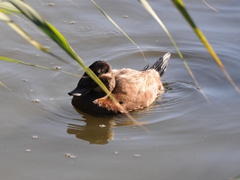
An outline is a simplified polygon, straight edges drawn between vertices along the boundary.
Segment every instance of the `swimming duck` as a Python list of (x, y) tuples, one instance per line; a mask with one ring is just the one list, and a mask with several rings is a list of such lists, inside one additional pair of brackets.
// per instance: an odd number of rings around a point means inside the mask
[(72, 101), (72, 105), (77, 111), (81, 111), (87, 113), (87, 114), (100, 115), (114, 114), (123, 113), (123, 107), (126, 113), (135, 110), (142, 109), (152, 104), (156, 99), (159, 96), (164, 92), (164, 89), (161, 81), (161, 77), (166, 70), (171, 55), (168, 51), (164, 56), (160, 58), (151, 66), (147, 65), (140, 71), (127, 68), (119, 69), (121, 70), (114, 69), (105, 61), (102, 60), (96, 61), (88, 67), (99, 77), (99, 78), (119, 103), (122, 106), (120, 106), (113, 102), (111, 98), (90, 78), (86, 72), (83, 75), (78, 83), (77, 87), (72, 91), (68, 93), (71, 96), (73, 96)]

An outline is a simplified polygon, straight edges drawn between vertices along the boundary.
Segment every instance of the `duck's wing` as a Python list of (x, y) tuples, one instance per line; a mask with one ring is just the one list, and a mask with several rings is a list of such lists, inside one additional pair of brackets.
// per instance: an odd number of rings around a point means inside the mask
[(117, 113), (119, 112), (123, 113), (124, 110), (129, 111), (140, 109), (148, 106), (154, 102), (157, 97), (163, 89), (162, 84), (160, 80), (160, 77), (157, 71), (153, 69), (151, 69), (144, 71), (138, 71), (130, 69), (123, 69), (114, 71), (115, 76), (116, 80), (116, 86), (112, 93), (121, 106), (120, 106), (113, 102), (110, 98), (106, 96), (95, 100), (94, 103), (100, 106)]

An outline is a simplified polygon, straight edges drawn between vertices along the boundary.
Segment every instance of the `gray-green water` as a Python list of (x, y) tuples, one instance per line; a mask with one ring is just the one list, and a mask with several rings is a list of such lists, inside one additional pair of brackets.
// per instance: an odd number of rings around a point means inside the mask
[[(91, 116), (77, 114), (70, 104), (71, 98), (66, 94), (75, 87), (78, 81), (77, 77), (64, 74), (58, 71), (53, 71), (4, 62), (0, 61), (0, 81), (13, 90), (10, 92), (0, 85), (0, 124), (0, 179), (17, 180), (47, 179), (56, 180), (67, 180), (84, 179), (89, 180), (152, 179), (171, 180), (175, 179), (186, 180), (212, 179), (225, 180), (232, 178), (240, 174), (240, 115), (240, 95), (234, 90), (191, 29), (170, 1), (149, 1), (172, 35), (201, 86), (212, 103), (208, 104), (201, 92), (197, 89), (170, 41), (162, 29), (137, 1), (112, 1), (102, 0), (97, 2), (114, 20), (141, 48), (146, 56), (148, 61), (153, 62), (166, 52), (171, 51), (172, 55), (168, 69), (163, 78), (167, 92), (151, 106), (141, 111), (132, 113), (133, 117), (140, 122), (148, 122), (145, 126), (151, 133), (131, 124), (125, 116), (95, 118)], [(88, 65), (97, 60), (102, 59), (106, 60), (115, 68), (128, 67), (141, 70), (146, 64), (137, 48), (133, 45), (100, 13), (90, 1), (74, 0), (78, 7), (66, 0), (53, 0), (54, 6), (48, 6), (49, 1), (27, 1), (51, 23), (62, 32), (74, 49)], [(194, 20), (206, 36), (236, 83), (240, 88), (240, 25), (239, 1), (213, 1), (206, 1), (220, 12), (215, 12), (201, 1), (185, 1), (186, 6)], [(65, 71), (80, 74), (84, 73), (75, 62), (46, 37), (41, 35), (24, 23), (17, 19), (28, 31), (34, 37), (69, 62), (64, 63), (38, 51), (31, 46), (1, 21), (1, 44), (0, 55), (18, 59), (24, 61), (49, 67), (59, 66)], [(67, 152), (71, 154), (77, 158), (66, 157)], [(38, 104), (31, 101), (35, 99), (39, 99)]]

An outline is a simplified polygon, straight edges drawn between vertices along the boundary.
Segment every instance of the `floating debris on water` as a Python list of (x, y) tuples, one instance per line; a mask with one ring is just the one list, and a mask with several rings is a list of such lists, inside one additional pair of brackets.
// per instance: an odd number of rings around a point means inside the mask
[(119, 153), (120, 152), (116, 151), (112, 154), (116, 155), (119, 154)]
[(26, 149), (26, 152), (31, 152), (31, 149)]
[(54, 6), (54, 3), (49, 3), (46, 5), (50, 6)]
[(47, 46), (42, 47), (46, 50), (49, 50), (51, 48)]
[(32, 139), (38, 139), (38, 136), (34, 135), (33, 134)]
[(75, 21), (71, 21), (70, 24), (75, 24), (76, 22)]
[(32, 102), (37, 103), (41, 101), (38, 99), (33, 99)]
[(141, 156), (139, 154), (135, 154), (134, 156), (135, 158), (139, 158)]
[(59, 66), (54, 66), (53, 69), (56, 70), (60, 70), (62, 68)]
[(76, 156), (70, 153), (66, 153), (65, 156), (71, 158), (71, 159), (75, 159), (76, 157)]
[(23, 82), (27, 82), (29, 80), (25, 79), (22, 79)]

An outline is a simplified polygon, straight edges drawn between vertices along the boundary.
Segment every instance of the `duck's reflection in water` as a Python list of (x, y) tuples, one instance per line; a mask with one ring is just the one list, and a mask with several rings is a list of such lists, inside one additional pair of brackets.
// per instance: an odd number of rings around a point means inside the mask
[(84, 125), (72, 124), (68, 124), (68, 126), (67, 133), (72, 134), (74, 134), (76, 137), (77, 138), (87, 141), (91, 144), (107, 144), (108, 142), (108, 140), (113, 140), (114, 138), (114, 134), (112, 128), (114, 125), (114, 120), (110, 118), (102, 117), (95, 117), (85, 114), (84, 113), (83, 118), (85, 123)]
[(81, 113), (83, 115), (81, 120), (79, 120), (75, 121), (80, 123), (72, 124), (68, 124), (67, 131), (68, 134), (72, 134), (76, 136), (76, 138), (78, 138), (87, 141), (91, 144), (103, 144), (101, 145), (108, 144), (109, 139), (110, 140), (114, 140), (114, 135), (113, 128), (116, 126), (136, 125), (136, 123), (132, 122), (132, 121), (125, 117), (124, 117), (122, 121), (118, 120), (116, 122), (116, 119), (121, 119), (117, 117), (123, 116), (125, 115), (111, 116), (95, 117), (87, 114)]

